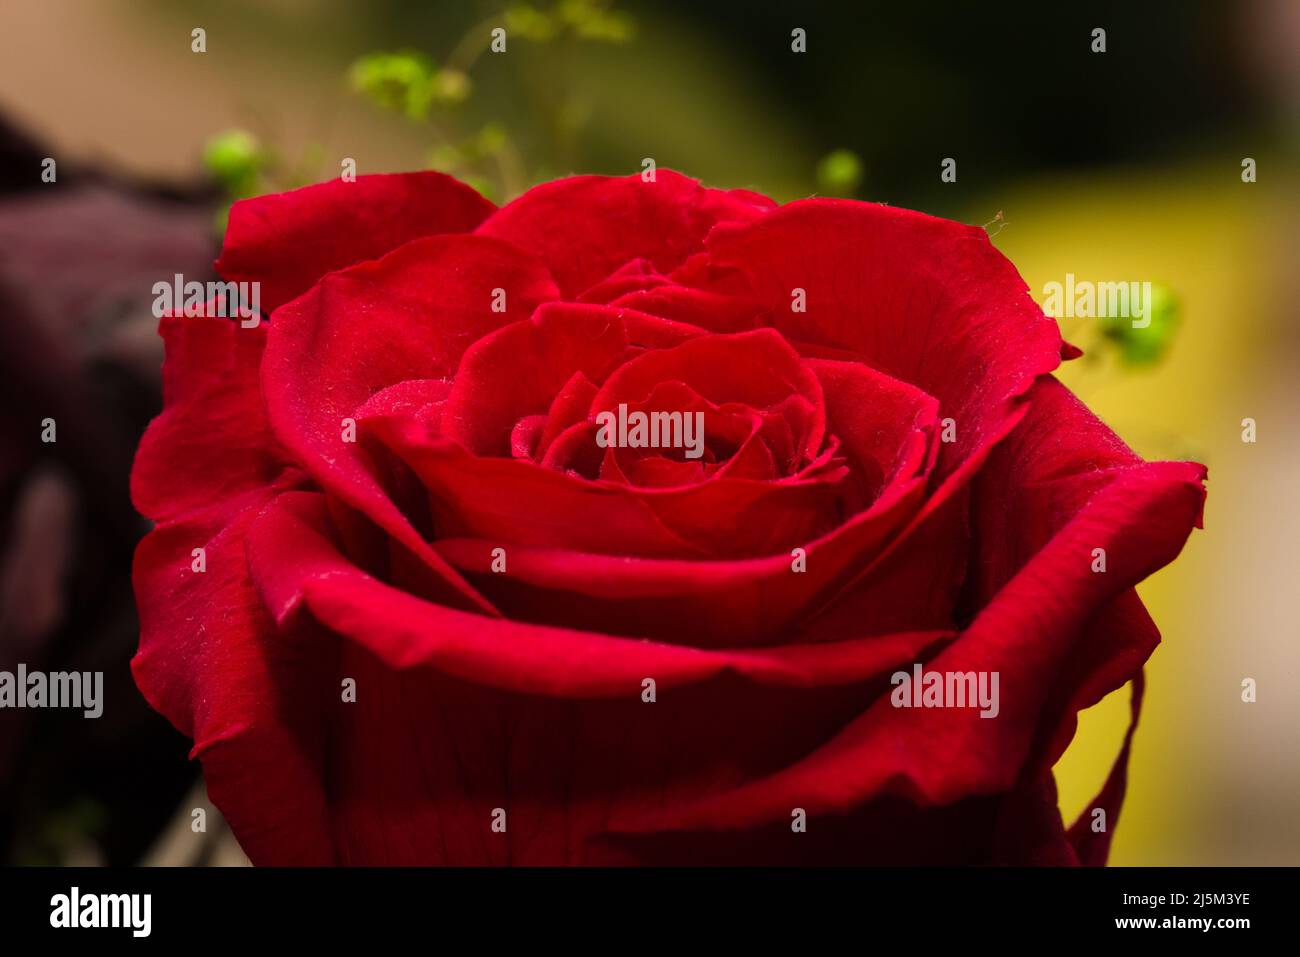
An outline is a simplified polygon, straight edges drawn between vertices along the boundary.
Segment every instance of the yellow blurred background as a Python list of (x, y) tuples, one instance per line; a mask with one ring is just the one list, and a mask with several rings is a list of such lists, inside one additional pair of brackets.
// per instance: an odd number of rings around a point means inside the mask
[[(1169, 358), (1152, 371), (1127, 375), (1088, 368), (1081, 359), (1064, 367), (1060, 377), (1145, 458), (1198, 460), (1210, 468), (1204, 530), (1194, 533), (1181, 557), (1138, 589), (1164, 636), (1147, 669), (1147, 698), (1133, 753), (1128, 796), (1110, 858), (1114, 864), (1295, 864), (1300, 858), (1300, 836), (1294, 822), (1300, 786), (1300, 694), (1295, 607), (1297, 520), (1295, 468), (1300, 467), (1300, 424), (1296, 423), (1300, 341), (1293, 301), (1297, 239), (1296, 195), (1284, 181), (1266, 191), (1242, 183), (1237, 159), (1229, 154), (1222, 159), (1034, 184), (1000, 199), (1010, 224), (995, 240), (1036, 292), (1071, 270), (1078, 276), (1152, 276), (1176, 289), (1183, 303), (1180, 329)], [(1081, 810), (1094, 791), (1128, 724), (1127, 689), (1081, 716), (1079, 736), (1057, 767), (1064, 811)], [(1253, 705), (1242, 701), (1242, 679), (1255, 678), (1259, 697)], [(1242, 442), (1243, 418), (1257, 420), (1257, 443)], [(1284, 177), (1277, 158), (1258, 157), (1261, 165)]]

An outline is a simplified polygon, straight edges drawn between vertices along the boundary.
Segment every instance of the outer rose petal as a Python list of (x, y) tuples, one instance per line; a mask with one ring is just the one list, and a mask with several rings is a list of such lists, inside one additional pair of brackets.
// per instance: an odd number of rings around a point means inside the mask
[(1058, 794), (1054, 777), (1048, 772), (1040, 776), (1021, 781), (1002, 799), (997, 822), (992, 863), (999, 865), (1040, 866), (1077, 866), (1080, 862), (1063, 824), (1058, 805)]
[[(917, 386), (940, 401), (940, 416), (955, 419), (956, 440), (941, 447), (938, 476), (946, 476), (965, 458), (999, 438), (1000, 428), (1037, 377), (1060, 364), (1061, 338), (1056, 322), (1044, 316), (1013, 266), (991, 245), (984, 231), (910, 211), (851, 201), (814, 199), (790, 203), (747, 224), (718, 226), (707, 239), (708, 256), (683, 271), (683, 281), (706, 286), (733, 286), (741, 276), (752, 294), (770, 309), (770, 322), (793, 342), (850, 350), (879, 371)], [(797, 288), (806, 292), (806, 312), (792, 312), (792, 295)]]
[[(887, 790), (899, 791), (921, 804), (942, 804), (975, 794), (990, 794), (1008, 790), (1028, 760), (1042, 722), (1053, 709), (1049, 692), (1091, 615), (1176, 556), (1202, 511), (1204, 468), (1185, 463), (1152, 463), (1117, 472), (1110, 483), (1094, 494), (996, 596), (967, 630), (925, 667), (937, 671), (998, 671), (1001, 676), (1001, 712), (996, 719), (982, 719), (975, 710), (894, 709), (887, 695), (820, 752), (775, 776), (664, 814), (623, 821), (619, 826), (633, 831), (702, 827), (739, 828), (772, 819), (794, 799), (811, 813), (843, 811)], [(1094, 547), (1105, 547), (1110, 558), (1106, 575), (1089, 570)]]
[[(137, 550), (133, 576), (141, 620), (140, 649), (132, 663), (136, 682), (149, 702), (196, 742), (191, 756), (202, 758), (212, 800), (222, 809), (248, 853), (279, 863), (329, 863), (333, 856), (325, 824), (325, 799), (317, 778), (321, 741), (301, 702), (302, 681), (322, 659), (323, 648), (277, 648), (272, 624), (248, 582), (242, 541), (259, 506), (304, 478), (277, 446), (267, 424), (259, 390), (259, 367), (266, 339), (266, 325), (245, 329), (227, 318), (178, 317), (161, 320), (167, 353), (164, 369), (164, 411), (151, 425), (140, 445), (131, 479), (136, 508), (164, 524), (146, 537)], [(191, 571), (195, 548), (204, 548), (205, 572)]]
[[(326, 799), (320, 780), (324, 744), (319, 709), (327, 699), (315, 692), (320, 669), (332, 670), (330, 643), (290, 641), (279, 635), (248, 580), (243, 540), (259, 506), (274, 493), (253, 491), (232, 505), (237, 512), (228, 526), (189, 520), (159, 528), (146, 537), (136, 552), (134, 582), (141, 619), (141, 643), (131, 666), (137, 683), (147, 700), (195, 743), (190, 756), (202, 759), (209, 794), (232, 826), (244, 850), (258, 862), (281, 864), (329, 864), (334, 857), (328, 830)], [(205, 548), (206, 572), (191, 571), (191, 550)]]
[[(262, 598), (288, 635), (315, 618), (343, 635), (339, 673), (357, 677), (360, 698), (334, 726), (327, 775), (332, 833), (339, 858), (346, 863), (592, 863), (623, 859), (595, 845), (610, 816), (620, 809), (653, 807), (718, 786), (728, 786), (789, 761), (840, 726), (858, 710), (864, 681), (947, 637), (944, 633), (894, 635), (824, 646), (710, 652), (491, 620), (421, 601), (363, 574), (336, 550), (319, 495), (284, 496), (256, 520), (247, 549)], [(495, 806), (509, 809), (508, 836), (490, 834), (488, 816)], [(656, 678), (658, 703), (651, 709), (640, 698), (647, 675)], [(321, 682), (319, 698), (334, 698), (338, 687)]]
[[(478, 236), (417, 239), (378, 261), (330, 274), (309, 292), (275, 313), (262, 372), (262, 386), (271, 425), (280, 442), (321, 486), (371, 518), (448, 580), (448, 600), (487, 608), (484, 602), (432, 551), (382, 490), (360, 443), (344, 441), (344, 424), (374, 393), (405, 380), (445, 377), (452, 373), (466, 348), (490, 330), (530, 315), (536, 305), (554, 296), (554, 287), (542, 267), (508, 244)], [(493, 312), (498, 290), (504, 290), (505, 312)]]
[(619, 863), (659, 865), (798, 866), (885, 866), (890, 867), (1076, 864), (1055, 807), (1037, 781), (1004, 796), (974, 798), (941, 807), (920, 808), (902, 798), (888, 797), (865, 804), (845, 814), (815, 816), (807, 832), (792, 834), (789, 818), (741, 831), (704, 830), (605, 835), (607, 844), (626, 853)]
[(471, 188), (444, 174), (428, 171), (419, 173), (366, 175), (348, 183), (338, 179), (296, 190), (240, 201), (232, 206), (222, 252), (215, 268), (230, 281), (261, 281), (261, 307), (267, 314), (310, 288), (325, 274), (367, 260), (376, 259), (414, 239), (441, 234), (470, 232), (496, 208)]
[(198, 511), (223, 508), (223, 502), (271, 484), (290, 465), (270, 433), (260, 395), (260, 365), (266, 339), (266, 324), (244, 329), (231, 319), (196, 317), (167, 317), (160, 322), (160, 333), (165, 340), (166, 356), (163, 371), (164, 411), (153, 420), (141, 441), (131, 477), (133, 502), (138, 511), (156, 521), (167, 521)]
[(775, 205), (771, 201), (752, 192), (705, 189), (696, 181), (669, 170), (660, 169), (654, 182), (645, 182), (637, 175), (621, 178), (579, 176), (538, 185), (489, 217), (477, 230), (478, 234), (504, 239), (538, 256), (546, 263), (565, 297), (574, 297), (632, 260), (646, 259), (665, 275), (698, 249), (707, 233), (719, 222), (750, 222)]
[(402, 669), (430, 665), (458, 678), (504, 690), (579, 698), (637, 696), (645, 677), (654, 677), (660, 688), (675, 688), (730, 671), (759, 684), (804, 687), (849, 684), (871, 677), (948, 637), (943, 631), (915, 632), (820, 644), (759, 649), (703, 650), (649, 641), (635, 641), (597, 633), (501, 621), (419, 600), (367, 575), (348, 562), (330, 539), (321, 496), (301, 493), (284, 497), (261, 515), (247, 540), (254, 581), (276, 621), (287, 623), (305, 605), (318, 620), (377, 654), (391, 667)]
[[(1140, 670), (1134, 679), (1130, 709), (1131, 719), (1119, 755), (1102, 789), (1083, 811), (1068, 832), (1069, 840), (1081, 864), (1089, 866), (1102, 866), (1106, 863), (1116, 823), (1119, 817), (1127, 784), (1127, 773), (1133, 738), (1138, 724), (1144, 692), (1144, 677)], [(1105, 810), (1107, 826), (1101, 833), (1094, 831), (1092, 810), (1098, 808)]]
[[(1125, 470), (1143, 467), (1142, 460), (1055, 379), (1045, 376), (1031, 391), (1031, 412), (1022, 427), (997, 449), (974, 485), (974, 528), (980, 552), (989, 556), (973, 580), (973, 601), (983, 604), (1047, 541), (1066, 517), (1077, 512), (1095, 490)], [(1105, 807), (1108, 824), (1106, 832), (1094, 834), (1086, 811), (1070, 830), (1070, 838), (1083, 864), (1104, 865), (1123, 800), (1131, 742), (1139, 718), (1142, 695), (1142, 666), (1160, 641), (1160, 635), (1135, 591), (1130, 587), (1086, 621), (1044, 703), (1032, 759), (1042, 772), (1056, 763), (1066, 749), (1077, 727), (1076, 715), (1131, 680), (1133, 684), (1132, 722), (1106, 786), (1089, 807)]]
[[(972, 522), (975, 555), (984, 556), (974, 564), (967, 601), (980, 609), (995, 599), (1017, 573), (1047, 546), (1062, 527), (1108, 485), (1133, 472), (1158, 467), (1145, 463), (1058, 381), (1046, 376), (1030, 391), (1031, 411), (1019, 428), (996, 449), (973, 485)], [(1095, 609), (1080, 625), (1086, 640), (1077, 641), (1051, 690), (1041, 721), (1040, 764), (1046, 770), (1061, 756), (1073, 734), (1076, 714), (1135, 677), (1159, 641), (1159, 634), (1133, 590), (1120, 591), (1113, 601)], [(1087, 555), (1089, 571), (1094, 560), (1091, 547)], [(1107, 549), (1108, 563), (1115, 560)]]

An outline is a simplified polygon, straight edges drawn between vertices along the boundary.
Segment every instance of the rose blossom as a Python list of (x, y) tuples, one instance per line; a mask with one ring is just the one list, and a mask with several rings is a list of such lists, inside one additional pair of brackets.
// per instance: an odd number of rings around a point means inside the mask
[[(142, 441), (132, 478), (136, 505), (158, 525), (138, 550), (134, 575), (143, 628), (134, 674), (147, 699), (194, 741), (211, 793), (254, 863), (672, 863), (1103, 862), (1123, 797), (1128, 742), (1097, 799), (1108, 829), (1063, 825), (1050, 769), (1072, 738), (1076, 713), (1132, 679), (1136, 722), (1143, 665), (1159, 638), (1132, 586), (1176, 556), (1202, 512), (1202, 466), (1141, 461), (1050, 374), (1072, 350), (982, 230), (891, 207), (819, 198), (779, 206), (750, 191), (716, 191), (662, 170), (655, 181), (582, 176), (541, 185), (501, 209), (439, 173), (362, 177), (235, 205), (217, 272), (231, 282), (259, 282), (268, 320), (247, 330), (228, 318), (164, 318), (166, 407)], [(999, 707), (894, 706), (893, 674), (995, 676)], [(704, 450), (599, 441), (597, 417), (620, 412), (701, 417)]]

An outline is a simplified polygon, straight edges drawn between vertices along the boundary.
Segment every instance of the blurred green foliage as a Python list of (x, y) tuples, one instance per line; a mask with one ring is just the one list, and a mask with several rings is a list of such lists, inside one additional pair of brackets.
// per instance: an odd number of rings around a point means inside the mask
[(469, 79), (457, 71), (439, 71), (429, 57), (415, 51), (404, 51), (371, 53), (357, 60), (349, 70), (349, 80), (352, 88), (382, 108), (401, 113), (413, 120), (424, 119), (436, 98), (452, 104), (461, 102), (469, 96)]
[(1180, 308), (1179, 299), (1168, 286), (1160, 283), (1152, 283), (1149, 324), (1136, 329), (1129, 318), (1108, 316), (1098, 319), (1103, 340), (1116, 352), (1121, 364), (1133, 368), (1154, 366), (1166, 356), (1172, 344), (1178, 327)]
[[(542, 47), (567, 40), (626, 44), (636, 35), (633, 18), (600, 0), (563, 0), (546, 7), (523, 3), (512, 4), (498, 14), (473, 25), (440, 61), (414, 50), (369, 53), (355, 61), (348, 72), (351, 88), (380, 108), (396, 112), (429, 127), (436, 141), (427, 154), (430, 167), (463, 178), (490, 199), (508, 198), (542, 177), (542, 169), (525, 164), (505, 123), (497, 117), (477, 115), (471, 102), (475, 87), (470, 74), (480, 57), (497, 43), (524, 40)], [(549, 105), (555, 114), (545, 126), (557, 137), (571, 136), (584, 117), (571, 96), (563, 93)], [(460, 116), (452, 115), (456, 107), (467, 107)], [(562, 76), (562, 69), (548, 70), (553, 77)], [(564, 50), (556, 52), (557, 61), (565, 56)]]
[(632, 18), (624, 13), (609, 9), (594, 0), (561, 0), (554, 10), (553, 19), (571, 30), (580, 38), (607, 42), (627, 42), (633, 38), (635, 27)]
[[(491, 108), (475, 109), (472, 70), (482, 55), (492, 48), (498, 28), (505, 29), (504, 42), (523, 40), (542, 48), (556, 46), (550, 76), (561, 77), (566, 42), (627, 43), (635, 36), (635, 20), (602, 0), (560, 0), (546, 6), (518, 2), (471, 26), (440, 59), (417, 49), (370, 52), (356, 59), (347, 70), (347, 87), (381, 109), (398, 114), (428, 129), (434, 140), (427, 153), (429, 167), (457, 176), (494, 201), (502, 202), (550, 174), (541, 164), (526, 165), (504, 120), (491, 115)], [(244, 129), (230, 129), (213, 136), (204, 149), (204, 165), (231, 202), (258, 194), (295, 188), (310, 180), (311, 167), (323, 150), (310, 146), (294, 165), (286, 162), (275, 149)], [(543, 125), (558, 140), (570, 140), (587, 115), (570, 90), (559, 95), (537, 105), (553, 113)], [(217, 214), (216, 227), (224, 230), (229, 204)], [(545, 152), (555, 155), (565, 152), (558, 142)]]

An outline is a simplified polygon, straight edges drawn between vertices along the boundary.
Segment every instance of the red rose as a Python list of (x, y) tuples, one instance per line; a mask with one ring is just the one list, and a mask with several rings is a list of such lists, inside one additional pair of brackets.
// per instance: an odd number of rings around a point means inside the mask
[[(143, 624), (135, 675), (148, 700), (194, 741), (211, 793), (255, 863), (928, 862), (1102, 862), (1123, 794), (1125, 753), (1095, 805), (1109, 811), (1107, 831), (1063, 827), (1050, 769), (1073, 735), (1076, 712), (1134, 679), (1159, 639), (1132, 586), (1176, 556), (1203, 509), (1202, 466), (1143, 462), (1050, 375), (1068, 346), (982, 230), (888, 207), (819, 198), (784, 205), (660, 172), (656, 182), (583, 176), (542, 185), (498, 211), (459, 182), (431, 173), (336, 182), (236, 204), (217, 271), (231, 281), (258, 281), (268, 321), (253, 328), (219, 318), (164, 318), (166, 408), (143, 439), (132, 478), (136, 505), (158, 525), (138, 549), (134, 578)], [(702, 425), (702, 442), (669, 430), (670, 414)], [(659, 422), (664, 443), (648, 446), (632, 420)]]

